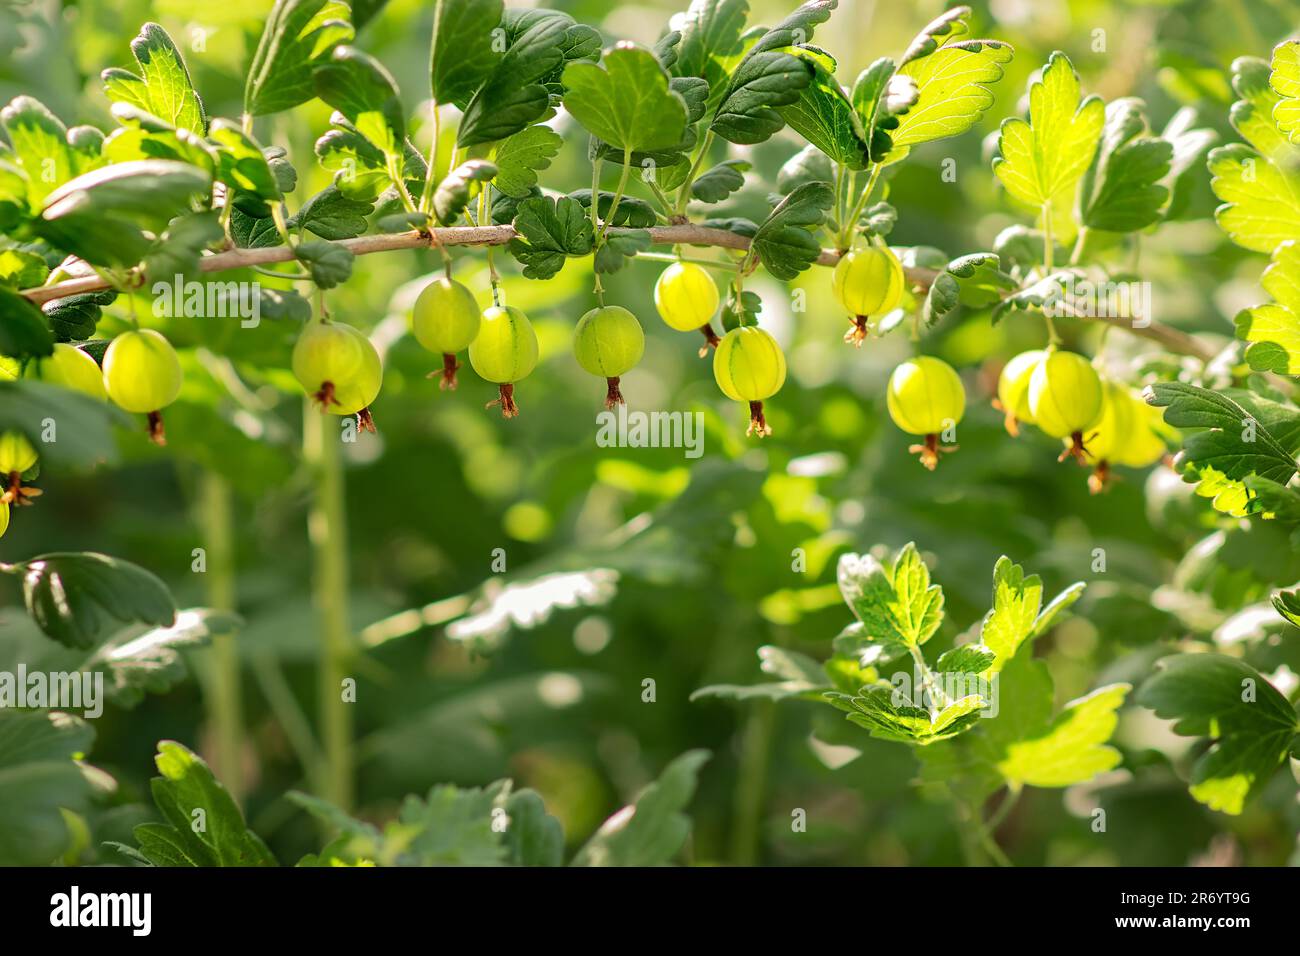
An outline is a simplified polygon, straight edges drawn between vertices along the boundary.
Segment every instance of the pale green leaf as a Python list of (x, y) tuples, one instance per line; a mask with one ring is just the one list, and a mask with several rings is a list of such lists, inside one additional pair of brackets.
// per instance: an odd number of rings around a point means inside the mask
[(1052, 54), (1039, 80), (1030, 88), (1030, 119), (1010, 118), (1002, 124), (999, 140), (999, 156), (994, 161), (994, 171), (1014, 198), (1038, 208), (1067, 199), (1092, 162), (1104, 122), (1104, 104), (1095, 96), (1081, 101), (1080, 82), (1068, 58), (1058, 51)]
[(1117, 711), (1131, 687), (1127, 684), (1115, 684), (1100, 688), (1068, 704), (1045, 732), (1037, 736), (1010, 743), (997, 767), (1008, 782), (1041, 787), (1064, 787), (1088, 781), (1098, 774), (1115, 768), (1121, 761), (1121, 753), (1107, 745), (1118, 722)]

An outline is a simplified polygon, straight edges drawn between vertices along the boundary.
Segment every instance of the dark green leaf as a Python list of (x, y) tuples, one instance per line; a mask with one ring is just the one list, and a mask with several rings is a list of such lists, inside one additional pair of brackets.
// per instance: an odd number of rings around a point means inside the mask
[(334, 183), (307, 200), (287, 225), (292, 229), (305, 229), (324, 239), (337, 240), (355, 237), (365, 232), (367, 227), (366, 217), (373, 211), (373, 203), (347, 197)]
[(352, 41), (355, 33), (349, 19), (348, 5), (340, 0), (277, 0), (267, 21), (249, 70), (244, 93), (244, 112), (257, 116), (286, 110), (310, 100), (315, 94), (313, 72), (316, 67), (327, 63), (336, 45)]
[(438, 103), (465, 103), (495, 70), (502, 52), (494, 48), (494, 32), (500, 24), (504, 8), (502, 0), (435, 0), (431, 64), (431, 86), (433, 99)]
[(134, 829), (141, 853), (156, 866), (214, 866), (227, 867), (276, 866), (276, 861), (261, 839), (247, 827), (237, 804), (200, 757), (179, 743), (165, 740), (159, 742), (155, 763), (162, 776), (151, 780), (151, 790), (156, 807), (165, 822), (160, 824), (144, 824)]
[(6, 286), (0, 286), (0, 354), (17, 359), (47, 356), (53, 353), (54, 338), (41, 310), (14, 290)]
[(593, 244), (593, 228), (582, 204), (570, 197), (563, 197), (557, 200), (545, 196), (520, 201), (513, 223), (520, 236), (510, 241), (508, 249), (523, 265), (525, 277), (537, 279), (551, 278), (563, 267), (566, 257), (590, 255)]
[(433, 208), (435, 216), (442, 225), (449, 225), (458, 218), (476, 193), (497, 175), (497, 166), (485, 160), (475, 159), (467, 161), (451, 171), (438, 185), (433, 198)]
[(826, 213), (834, 204), (834, 192), (829, 183), (811, 182), (797, 187), (778, 204), (758, 228), (753, 238), (752, 247), (771, 276), (784, 280), (792, 279), (816, 260), (822, 250), (813, 230), (824, 222)]
[(1214, 809), (1230, 814), (1240, 814), (1247, 799), (1256, 794), (1285, 758), (1298, 728), (1296, 710), (1259, 672), (1242, 661), (1216, 654), (1179, 654), (1160, 660), (1157, 673), (1142, 686), (1138, 701), (1162, 718), (1176, 720), (1173, 730), (1180, 735), (1208, 737), (1215, 742), (1193, 767), (1190, 791), (1196, 799)]
[(838, 0), (809, 0), (754, 43), (731, 75), (710, 127), (716, 134), (737, 144), (752, 144), (764, 141), (780, 130), (785, 123), (776, 108), (793, 104), (813, 78), (813, 69), (810, 63), (785, 51), (789, 47), (811, 41), (815, 26), (827, 20)]
[(74, 759), (89, 751), (94, 735), (88, 724), (67, 714), (18, 711), (7, 709), (0, 711), (0, 866), (46, 866), (55, 862), (71, 842), (63, 811), (84, 812), (90, 801), (92, 786)]
[(744, 175), (751, 167), (751, 163), (741, 160), (727, 160), (707, 170), (695, 179), (691, 187), (692, 196), (700, 201), (711, 204), (725, 201), (728, 196), (742, 188), (744, 184)]
[(95, 643), (108, 617), (124, 623), (136, 621), (162, 626), (171, 626), (175, 618), (175, 607), (166, 586), (154, 575), (137, 566), (105, 555), (92, 553), (55, 553), (38, 556), (13, 567), (23, 575), (23, 591), (28, 612), (47, 635), (63, 644), (74, 647), (90, 647)]
[(316, 285), (323, 289), (332, 288), (344, 282), (350, 277), (355, 257), (352, 252), (342, 245), (322, 240), (314, 240), (298, 244), (294, 249), (295, 257), (307, 267)]
[(690, 832), (690, 820), (681, 812), (694, 796), (699, 770), (709, 757), (708, 751), (696, 750), (684, 754), (668, 765), (659, 779), (642, 790), (633, 803), (606, 821), (597, 832), (578, 852), (571, 865), (580, 866), (654, 866), (669, 863), (685, 842)]
[(402, 157), (405, 140), (405, 118), (396, 83), (388, 72), (377, 60), (355, 47), (338, 45), (327, 63), (317, 67), (313, 74), (316, 93), (322, 100), (342, 113), (358, 133), (389, 157)]

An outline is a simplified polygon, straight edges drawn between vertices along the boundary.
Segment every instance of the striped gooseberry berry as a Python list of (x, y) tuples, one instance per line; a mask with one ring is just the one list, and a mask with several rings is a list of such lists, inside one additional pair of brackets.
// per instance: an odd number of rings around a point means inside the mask
[(892, 373), (886, 391), (887, 408), (895, 424), (907, 434), (923, 436), (923, 443), (910, 446), (909, 453), (918, 454), (923, 465), (932, 471), (936, 468), (941, 453), (958, 450), (956, 445), (940, 446), (940, 436), (952, 432), (963, 416), (965, 405), (965, 390), (960, 378), (952, 367), (940, 359), (928, 356), (920, 356), (901, 363)]
[(456, 359), (456, 354), (468, 348), (478, 334), (481, 321), (481, 310), (471, 290), (466, 286), (447, 277), (441, 277), (431, 282), (421, 291), (414, 304), (411, 315), (411, 326), (416, 339), (425, 349), (442, 356), (443, 366), (439, 388), (453, 391), (457, 386), (456, 372), (460, 366)]
[(590, 374), (605, 378), (607, 383), (605, 407), (611, 409), (624, 402), (619, 386), (620, 377), (633, 368), (640, 360), (644, 351), (645, 338), (640, 323), (632, 312), (620, 306), (601, 306), (585, 313), (576, 326), (574, 340), (574, 352), (579, 365)]
[(66, 343), (55, 343), (53, 355), (37, 360), (32, 367), (34, 376), (39, 380), (79, 392), (105, 402), (108, 396), (105, 388), (103, 372), (95, 360), (84, 350)]
[(1028, 400), (1029, 383), (1036, 365), (1046, 356), (1046, 350), (1031, 350), (1016, 355), (1007, 362), (1000, 373), (997, 388), (997, 398), (993, 405), (1004, 414), (1004, 424), (1008, 434), (1018, 436), (1020, 424), (1034, 424)]
[(707, 342), (700, 355), (706, 354), (708, 346), (716, 347), (720, 340), (714, 331), (711, 322), (720, 305), (720, 293), (712, 277), (704, 267), (695, 263), (679, 261), (668, 266), (660, 275), (655, 285), (654, 294), (656, 308), (663, 321), (672, 329), (685, 332), (698, 331), (703, 333)]
[(1085, 433), (1100, 419), (1103, 408), (1103, 387), (1097, 371), (1087, 359), (1076, 353), (1049, 347), (1042, 361), (1034, 368), (1029, 385), (1029, 407), (1035, 425), (1050, 437), (1069, 439), (1069, 445), (1061, 455), (1060, 460), (1072, 457), (1081, 464), (1086, 464)]
[(839, 302), (850, 314), (852, 326), (845, 336), (845, 341), (860, 347), (869, 332), (868, 321), (873, 316), (878, 317), (895, 309), (901, 300), (905, 282), (903, 268), (896, 255), (885, 245), (873, 245), (845, 253), (836, 264), (832, 278), (832, 289)]
[(519, 309), (508, 306), (493, 306), (483, 311), (478, 335), (469, 347), (470, 362), (476, 373), (485, 380), (499, 385), (499, 397), (485, 407), (500, 406), (504, 418), (516, 417), (519, 412), (514, 399), (514, 385), (532, 372), (538, 363), (539, 349), (537, 336), (527, 316)]
[(365, 335), (350, 325), (322, 319), (310, 322), (301, 332), (293, 350), (291, 364), (295, 377), (324, 412), (341, 416), (356, 415), (360, 427), (372, 432), (376, 429), (369, 408), (379, 393), (382, 383), (382, 363), (376, 348)]
[(119, 334), (108, 346), (103, 359), (103, 383), (108, 396), (115, 404), (129, 412), (147, 414), (149, 437), (157, 444), (166, 444), (161, 410), (172, 403), (180, 392), (183, 377), (180, 361), (173, 347), (161, 333), (151, 329), (140, 329)]
[(747, 434), (765, 437), (772, 433), (764, 417), (763, 401), (780, 391), (786, 377), (786, 361), (782, 350), (771, 334), (756, 326), (742, 326), (728, 332), (721, 339), (714, 353), (713, 364), (715, 379), (723, 393), (733, 400), (748, 402), (750, 409), (750, 421)]

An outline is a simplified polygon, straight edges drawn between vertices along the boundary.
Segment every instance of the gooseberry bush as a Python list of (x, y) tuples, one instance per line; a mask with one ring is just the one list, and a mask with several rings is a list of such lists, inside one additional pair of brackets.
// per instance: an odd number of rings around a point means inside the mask
[[(78, 126), (26, 92), (0, 110), (0, 502), (1, 572), (25, 607), (0, 616), (4, 672), (70, 672), (103, 680), (110, 710), (139, 712), (160, 774), (142, 794), (133, 769), (99, 765), (89, 711), (0, 682), (0, 862), (170, 865), (654, 865), (684, 858), (756, 862), (765, 842), (778, 858), (897, 862), (894, 851), (835, 854), (835, 811), (768, 779), (778, 721), (811, 720), (799, 743), (866, 800), (932, 809), (965, 863), (1190, 861), (1218, 836), (1268, 831), (1260, 861), (1294, 853), (1300, 669), (1300, 408), (1300, 44), (1214, 72), (1215, 53), (1167, 55), (1153, 106), (1113, 81), (1088, 89), (1105, 46), (1019, 51), (967, 6), (949, 8), (894, 51), (853, 22), (857, 75), (836, 62), (837, 0), (811, 0), (762, 24), (746, 0), (698, 0), (632, 40), (559, 10), (507, 7), (499, 0), (436, 0), (412, 55), (413, 4), (275, 0), (233, 48), (237, 78), (207, 64), (208, 47), (149, 21), (89, 88), (97, 122)], [(627, 804), (599, 827), (574, 754), (539, 756), (554, 711), (613, 692), (648, 706), (671, 694), (676, 724), (706, 733), (605, 736), (596, 747)], [(107, 556), (71, 532), (125, 495), (142, 518), (165, 511), (131, 483), (166, 462), (177, 470), (156, 501), (184, 492), (194, 527), (156, 532), (166, 562)], [(588, 445), (599, 417), (663, 411), (679, 389), (712, 449), (699, 464)], [(1154, 305), (1152, 286), (1177, 285), (1195, 254), (1224, 287), (1257, 279), (1267, 297), (1218, 327)], [(735, 777), (730, 857), (687, 816), (710, 750), (730, 751), (718, 722), (743, 721), (743, 744), (713, 763)], [(616, 679), (509, 639), (512, 632), (548, 633), (579, 612), (571, 644), (602, 654), (612, 618), (646, 638)], [(202, 740), (155, 733), (192, 672), (203, 699)], [(1053, 818), (1063, 850), (1037, 858), (1029, 806)], [(1132, 840), (1155, 816), (1187, 831), (1154, 848)], [(430, 653), (458, 694), (415, 682)], [(657, 779), (615, 756), (642, 746), (656, 755)], [(1142, 14), (1172, 32), (1194, 13), (1173, 7)], [(302, 510), (307, 530), (301, 563), (284, 525)], [(737, 684), (755, 648), (770, 682)], [(500, 547), (483, 529), (491, 515), (521, 547)], [(943, 850), (909, 846), (906, 861), (947, 862)], [(562, 513), (570, 544), (540, 551)], [(799, 851), (800, 819), (824, 821)], [(789, 813), (792, 835), (764, 834)], [(888, 822), (867, 814), (864, 841)]]

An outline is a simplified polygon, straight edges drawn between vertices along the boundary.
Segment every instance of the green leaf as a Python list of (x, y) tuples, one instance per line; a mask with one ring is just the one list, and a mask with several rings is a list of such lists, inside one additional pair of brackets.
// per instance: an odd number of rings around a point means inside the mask
[(578, 852), (570, 865), (579, 866), (654, 866), (668, 864), (682, 847), (690, 833), (690, 820), (681, 812), (689, 803), (695, 792), (699, 770), (709, 757), (708, 751), (694, 750), (683, 754), (667, 766), (658, 780), (643, 789), (633, 803), (610, 817)]
[[(887, 160), (891, 162), (901, 158), (912, 145), (956, 136), (970, 129), (993, 104), (994, 97), (989, 87), (1003, 78), (1005, 64), (1012, 60), (1013, 50), (1010, 45), (996, 40), (970, 39), (946, 42), (932, 52), (906, 58), (896, 74), (910, 79), (916, 84), (917, 102), (898, 117), (898, 126), (889, 133), (893, 148)], [(966, 31), (964, 20), (953, 21), (953, 37)]]
[(159, 742), (155, 763), (162, 776), (151, 779), (151, 790), (155, 804), (165, 822), (140, 825), (133, 830), (142, 854), (156, 866), (212, 866), (227, 867), (276, 866), (276, 861), (261, 839), (247, 827), (237, 804), (201, 758), (178, 742), (164, 740)]
[(257, 116), (283, 111), (307, 102), (315, 95), (313, 76), (315, 68), (327, 64), (336, 46), (352, 41), (356, 32), (349, 20), (348, 4), (339, 0), (277, 0), (267, 21), (249, 70), (244, 93), (244, 113)]
[(692, 182), (691, 191), (693, 197), (702, 202), (712, 204), (724, 201), (733, 193), (741, 189), (744, 184), (744, 173), (752, 168), (750, 163), (742, 160), (727, 160), (705, 171)]
[(112, 165), (78, 176), (47, 195), (38, 232), (55, 247), (74, 254), (93, 264), (133, 268), (151, 251), (156, 238), (174, 217), (191, 210), (192, 204), (209, 193), (211, 180), (202, 169), (169, 160), (146, 160)]
[(29, 613), (43, 632), (55, 640), (70, 647), (91, 647), (96, 641), (109, 618), (122, 622), (139, 622), (168, 627), (175, 622), (176, 609), (166, 586), (153, 574), (133, 564), (101, 554), (62, 552), (42, 555), (8, 567), (11, 573), (22, 573), (24, 598)]
[(504, 861), (505, 849), (498, 833), (494, 828), (492, 814), (494, 795), (490, 790), (463, 790), (446, 784), (432, 788), (424, 799), (409, 795), (403, 802), (396, 825), (411, 835), (407, 854), (417, 866), (451, 865), (464, 866), (496, 865)]
[(981, 644), (963, 644), (952, 649), (941, 655), (936, 663), (935, 670), (944, 673), (958, 673), (979, 674), (991, 669), (997, 661), (998, 654), (988, 647)]
[[(333, 182), (346, 197), (361, 201), (373, 201), (391, 184), (386, 158), (381, 150), (348, 125), (330, 130), (320, 137), (315, 144), (315, 152), (322, 167), (336, 174)], [(409, 178), (414, 172), (408, 162), (405, 172)], [(342, 116), (336, 114), (337, 119), (347, 123)]]
[(1272, 110), (1272, 118), (1278, 130), (1293, 144), (1300, 142), (1300, 41), (1287, 40), (1274, 47), (1269, 84), (1279, 98)]
[(467, 161), (451, 171), (437, 186), (433, 199), (433, 208), (438, 221), (444, 225), (449, 225), (458, 218), (473, 196), (497, 175), (497, 166), (485, 160), (475, 159)]
[(564, 67), (570, 28), (574, 27), (573, 18), (555, 11), (506, 9), (503, 22), (510, 38), (509, 45), (489, 77), (465, 107), (458, 130), (457, 147), (464, 148), (505, 139), (543, 119), (551, 105), (550, 93), (544, 81), (552, 74)]
[(71, 841), (63, 811), (82, 812), (89, 805), (91, 785), (74, 759), (89, 751), (94, 735), (88, 724), (65, 713), (45, 713), (4, 709), (0, 714), (0, 866), (45, 866), (54, 863)]
[(741, 38), (749, 12), (748, 0), (693, 0), (680, 23), (680, 34), (675, 50), (675, 60), (667, 65), (675, 76), (701, 78), (707, 82), (709, 89), (721, 92), (728, 79), (729, 67), (740, 55), (743, 49)]
[(509, 243), (508, 249), (524, 267), (524, 275), (529, 278), (544, 279), (552, 277), (562, 268), (567, 257), (579, 257), (591, 254), (593, 243), (593, 229), (582, 205), (572, 198), (537, 197), (520, 201), (513, 225), (520, 235)]
[(865, 169), (868, 161), (868, 143), (862, 121), (835, 76), (836, 60), (824, 51), (811, 45), (792, 48), (791, 53), (812, 66), (812, 81), (800, 90), (797, 100), (778, 109), (784, 122), (837, 163), (855, 170)]
[(993, 578), (993, 605), (981, 624), (980, 641), (994, 653), (995, 661), (990, 668), (990, 673), (997, 673), (1016, 653), (1022, 643), (1033, 635), (1041, 606), (1043, 589), (1041, 580), (1036, 574), (1026, 577), (1021, 566), (1002, 555), (996, 563)]
[(772, 277), (783, 280), (790, 280), (810, 266), (821, 255), (821, 248), (814, 230), (824, 222), (826, 214), (834, 205), (834, 192), (829, 183), (813, 182), (796, 187), (780, 202), (759, 226), (752, 239), (752, 249)]
[(736, 67), (723, 91), (710, 128), (716, 134), (734, 143), (750, 145), (765, 141), (781, 129), (785, 122), (777, 108), (795, 103), (802, 90), (813, 81), (813, 68), (810, 62), (786, 52), (792, 46), (810, 43), (816, 26), (826, 21), (837, 5), (837, 0), (807, 0), (788, 17), (766, 32), (750, 47)]
[(105, 673), (105, 692), (118, 706), (134, 707), (149, 693), (164, 693), (185, 678), (187, 671), (180, 651), (206, 645), (212, 635), (230, 633), (241, 625), (241, 619), (236, 615), (207, 608), (195, 608), (178, 611), (173, 625), (145, 630), (137, 626), (123, 630), (101, 645), (78, 668)]
[(1198, 759), (1192, 770), (1190, 791), (1193, 797), (1213, 809), (1236, 815), (1284, 761), (1298, 728), (1295, 708), (1262, 675), (1242, 661), (1216, 654), (1180, 654), (1160, 659), (1157, 673), (1142, 686), (1138, 701), (1162, 718), (1175, 720), (1173, 731), (1184, 736), (1209, 737), (1215, 744)]
[[(485, 788), (463, 789), (448, 785), (434, 786), (425, 797), (407, 796), (396, 819), (381, 829), (346, 814), (328, 802), (293, 791), (287, 796), (341, 835), (318, 856), (305, 858), (299, 866), (376, 864), (382, 866), (498, 865), (509, 861), (524, 865), (550, 865), (562, 837), (551, 824), (559, 825), (533, 802), (531, 790), (511, 795), (508, 781), (499, 781)], [(504, 840), (497, 825), (498, 819), (506, 824)]]
[(956, 280), (957, 302), (972, 308), (986, 308), (1001, 301), (1008, 291), (1018, 288), (1018, 284), (1012, 276), (1002, 270), (1000, 259), (995, 253), (980, 252), (967, 255), (951, 261), (945, 271)]
[(13, 289), (0, 285), (0, 355), (18, 359), (48, 356), (53, 354), (54, 338), (41, 310)]
[(1149, 385), (1145, 397), (1149, 404), (1167, 408), (1163, 420), (1178, 428), (1202, 428), (1207, 430), (1185, 435), (1179, 459), (1187, 477), (1202, 482), (1201, 495), (1215, 498), (1215, 507), (1227, 513), (1245, 514), (1252, 496), (1241, 483), (1247, 476), (1254, 475), (1285, 485), (1297, 471), (1294, 453), (1282, 439), (1281, 430), (1300, 422), (1300, 416), (1291, 412), (1291, 420), (1275, 422), (1263, 419), (1256, 411), (1245, 409), (1228, 390), (1212, 391), (1183, 383), (1169, 382)]
[(219, 166), (218, 178), (239, 193), (245, 193), (265, 202), (277, 202), (283, 197), (277, 176), (273, 171), (262, 147), (238, 126), (224, 119), (217, 119), (212, 124), (210, 139), (217, 145)]
[(201, 257), (204, 250), (224, 239), (224, 231), (220, 223), (219, 211), (210, 209), (203, 212), (189, 214), (179, 217), (170, 224), (165, 234), (157, 239), (143, 261), (146, 281), (150, 283), (159, 281), (170, 282), (178, 275), (185, 279), (195, 279), (199, 274)]
[(77, 175), (75, 158), (67, 140), (68, 132), (63, 123), (39, 101), (29, 96), (18, 96), (0, 111), (0, 121), (12, 147), (12, 157), (26, 184), (27, 201), (30, 208), (37, 209), (51, 192)]
[[(44, 259), (36, 253), (14, 248), (0, 250), (0, 285), (19, 290), (29, 288), (43, 284), (49, 274), (50, 270)], [(13, 355), (6, 350), (0, 346), (0, 353)]]
[(112, 427), (128, 421), (124, 413), (105, 403), (78, 392), (31, 379), (0, 382), (0, 431), (18, 430), (37, 444), (46, 429), (46, 421), (52, 419), (57, 426), (56, 441), (38, 444), (42, 459), (51, 466), (68, 469), (88, 469), (102, 462), (114, 465), (119, 459)]
[(402, 156), (405, 139), (405, 118), (396, 83), (381, 63), (359, 49), (349, 46), (337, 46), (328, 62), (315, 68), (313, 75), (316, 93), (322, 100), (343, 114), (360, 135), (380, 149), (386, 156), (398, 158)]
[(524, 198), (538, 183), (537, 173), (549, 168), (552, 160), (559, 152), (563, 144), (563, 138), (548, 127), (539, 125), (530, 127), (505, 139), (498, 145), (493, 159), (497, 167), (497, 173), (493, 183), (500, 192), (513, 198)]
[(546, 811), (542, 798), (535, 791), (525, 789), (507, 793), (497, 799), (497, 806), (504, 809), (506, 827), (504, 834), (507, 863), (519, 866), (561, 866), (563, 861), (564, 837), (561, 823)]
[(1163, 139), (1143, 138), (1147, 125), (1138, 100), (1126, 98), (1112, 102), (1107, 108), (1103, 136), (1093, 164), (1083, 179), (1081, 190), (1082, 224), (1090, 228), (1118, 232), (1131, 232), (1145, 228), (1161, 218), (1163, 208), (1169, 197), (1169, 191), (1161, 182), (1170, 172), (1174, 147)]
[(1280, 132), (1272, 114), (1282, 98), (1270, 87), (1270, 68), (1268, 62), (1255, 57), (1239, 57), (1232, 62), (1232, 87), (1240, 98), (1230, 109), (1229, 118), (1234, 129), (1263, 156), (1275, 163), (1283, 163), (1296, 154), (1286, 136)]
[(348, 197), (334, 183), (304, 202), (297, 214), (286, 223), (290, 229), (305, 229), (326, 240), (340, 240), (360, 235), (367, 230), (367, 218), (375, 208), (372, 202)]
[(1208, 160), (1212, 190), (1223, 204), (1215, 212), (1216, 221), (1235, 243), (1245, 249), (1270, 253), (1284, 241), (1300, 237), (1300, 175), (1278, 167), (1244, 144), (1234, 143), (1211, 150)]
[(1260, 282), (1274, 301), (1270, 303), (1243, 310), (1236, 318), (1237, 336), (1250, 344), (1244, 355), (1252, 369), (1290, 375), (1300, 375), (1300, 243), (1290, 239), (1278, 247)]
[(808, 145), (781, 166), (777, 179), (777, 189), (783, 196), (789, 193), (796, 187), (814, 182), (830, 183), (834, 177), (834, 166), (826, 155), (814, 146)]
[(438, 103), (465, 103), (497, 67), (500, 54), (493, 46), (493, 33), (501, 22), (504, 6), (502, 0), (436, 0), (434, 7), (431, 65), (431, 87), (433, 99)]
[(1025, 784), (1038, 787), (1063, 787), (1085, 782), (1099, 774), (1115, 768), (1122, 759), (1118, 751), (1107, 745), (1118, 723), (1117, 712), (1132, 685), (1120, 683), (1105, 686), (1067, 704), (1045, 732), (1037, 736), (1010, 743), (997, 765), (1004, 778), (1012, 784)]
[(1271, 602), (1275, 609), (1283, 618), (1300, 628), (1300, 589), (1291, 589), (1275, 592), (1271, 598)]
[(1068, 58), (1058, 52), (1051, 55), (1039, 81), (1030, 87), (1030, 121), (1012, 117), (1002, 123), (999, 139), (999, 155), (994, 161), (993, 170), (1013, 197), (1036, 208), (1067, 198), (1091, 164), (1104, 123), (1104, 106), (1100, 98), (1091, 96), (1081, 102), (1079, 80)]
[(207, 126), (203, 105), (195, 90), (187, 67), (182, 56), (169, 35), (159, 24), (150, 22), (145, 24), (129, 46), (139, 68), (138, 75), (115, 67), (102, 72), (105, 94), (111, 102), (127, 103), (160, 118), (174, 128), (187, 130), (199, 136), (204, 135)]
[[(643, 200), (626, 196), (622, 197), (611, 221), (610, 212), (613, 204), (614, 194), (603, 190), (599, 193), (598, 206), (598, 215), (602, 222), (607, 222), (611, 225), (643, 229), (653, 227), (658, 221), (653, 207)], [(590, 189), (581, 189), (570, 193), (569, 197), (579, 202), (589, 215), (592, 194)]]
[(910, 648), (918, 647), (928, 641), (938, 628), (943, 618), (944, 595), (939, 585), (931, 584), (929, 571), (913, 544), (909, 543), (898, 554), (892, 563), (885, 564), (870, 555), (845, 554), (839, 561), (837, 576), (842, 596), (864, 627), (864, 636), (867, 640)]
[(564, 83), (567, 89), (564, 99), (565, 109), (591, 133), (606, 143), (627, 153), (639, 150), (669, 149), (681, 141), (686, 125), (686, 106), (683, 98), (670, 88), (668, 75), (650, 51), (628, 44), (622, 44), (606, 52), (600, 65), (587, 62), (570, 63), (564, 70)]
[(644, 229), (633, 229), (611, 228), (597, 250), (594, 259), (594, 270), (600, 274), (607, 274), (619, 271), (630, 259), (640, 252), (648, 251), (652, 245), (651, 233)]
[(298, 244), (294, 249), (295, 257), (307, 267), (316, 285), (323, 289), (332, 288), (345, 282), (350, 277), (354, 260), (354, 254), (344, 246), (324, 240), (314, 240)]
[(973, 727), (986, 703), (978, 693), (959, 698), (933, 714), (924, 708), (907, 703), (900, 693), (888, 687), (866, 688), (858, 695), (831, 693), (824, 695), (832, 704), (845, 712), (849, 721), (868, 730), (874, 737), (892, 741), (927, 746), (956, 736)]

